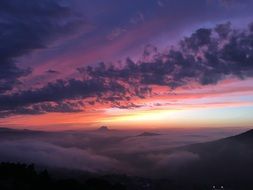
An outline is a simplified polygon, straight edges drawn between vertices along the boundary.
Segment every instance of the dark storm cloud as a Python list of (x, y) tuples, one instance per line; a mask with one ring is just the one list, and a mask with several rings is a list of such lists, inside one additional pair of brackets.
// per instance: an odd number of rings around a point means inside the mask
[[(135, 62), (128, 58), (124, 66), (110, 65), (101, 63), (94, 67), (89, 66), (77, 69), (84, 79), (79, 79), (59, 80), (53, 83), (50, 83), (41, 88), (0, 96), (0, 110), (2, 114), (7, 112), (12, 113), (21, 108), (30, 108), (27, 110), (39, 110), (32, 107), (34, 104), (47, 103), (63, 102), (67, 100), (76, 100), (88, 98), (95, 98), (94, 102), (106, 104), (112, 104), (113, 107), (126, 108), (136, 106), (129, 104), (127, 105), (121, 102), (130, 101), (134, 97), (144, 98), (152, 94), (152, 85), (166, 86), (172, 89), (189, 84), (193, 82), (203, 85), (213, 85), (226, 78), (231, 77), (242, 79), (253, 76), (253, 38), (252, 23), (246, 30), (232, 29), (230, 22), (218, 25), (214, 28), (202, 28), (197, 30), (190, 36), (185, 38), (175, 47), (166, 52), (158, 52), (156, 48), (150, 45), (145, 48), (143, 60)], [(46, 109), (42, 113), (56, 110), (60, 111), (60, 109)], [(63, 112), (67, 111), (66, 107), (62, 107)]]
[(30, 2), (23, 0), (15, 0), (11, 1), (5, 0), (0, 1), (0, 32), (1, 30), (0, 41), (1, 45), (0, 50), (0, 93), (3, 93), (11, 89), (19, 83), (19, 78), (27, 75), (31, 71), (28, 69), (21, 69), (16, 64), (16, 59), (31, 52), (35, 49), (44, 48), (50, 43), (63, 35), (70, 32), (77, 28), (82, 21), (80, 18), (74, 15), (68, 5), (59, 0), (49, 0), (41, 1), (37, 0)]

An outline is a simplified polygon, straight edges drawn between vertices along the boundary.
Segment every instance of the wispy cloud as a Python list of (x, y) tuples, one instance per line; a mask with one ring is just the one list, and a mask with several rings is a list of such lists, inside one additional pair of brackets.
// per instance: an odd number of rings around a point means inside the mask
[(8, 1), (4, 0), (0, 2), (0, 29), (3, 33), (0, 38), (1, 43), (0, 54), (0, 58), (1, 62), (0, 67), (1, 72), (0, 77), (0, 92), (1, 94), (11, 90), (21, 83), (20, 78), (26, 76), (33, 71), (29, 68), (22, 68), (17, 65), (17, 59), (32, 52), (37, 49), (41, 49), (45, 48), (54, 41), (60, 38), (64, 35), (69, 34), (77, 29), (83, 21), (80, 17), (71, 12), (71, 8), (66, 4), (59, 0), (47, 1), (37, 1), (33, 2), (19, 1)]

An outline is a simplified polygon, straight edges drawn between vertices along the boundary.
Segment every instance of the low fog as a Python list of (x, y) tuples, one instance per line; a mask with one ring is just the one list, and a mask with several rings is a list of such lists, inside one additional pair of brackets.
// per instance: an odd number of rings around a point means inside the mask
[(40, 131), (18, 130), (14, 130), (1, 128), (0, 133), (0, 162), (12, 162), (33, 163), (37, 166), (43, 167), (78, 170), (97, 173), (101, 172), (122, 174), (135, 175), (149, 177), (162, 177), (173, 174), (182, 168), (201, 159), (197, 153), (190, 151), (177, 148), (192, 144), (211, 141), (238, 134), (248, 129), (226, 128), (228, 129), (178, 129), (156, 130), (143, 133), (147, 131), (136, 131), (112, 130), (108, 129), (104, 130), (78, 131), (44, 132)]

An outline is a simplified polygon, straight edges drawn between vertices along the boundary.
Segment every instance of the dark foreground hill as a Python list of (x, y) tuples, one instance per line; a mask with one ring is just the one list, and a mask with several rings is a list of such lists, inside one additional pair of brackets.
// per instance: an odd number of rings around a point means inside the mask
[(252, 176), (253, 168), (253, 129), (246, 132), (235, 136), (234, 136), (211, 142), (206, 143), (202, 143), (190, 145), (183, 147), (178, 148), (176, 151), (185, 151), (190, 152), (196, 155), (198, 158), (186, 166), (176, 173), (178, 178), (181, 180), (190, 181), (193, 183), (214, 184), (228, 184), (235, 189), (253, 189), (253, 174)]
[(151, 179), (139, 177), (122, 175), (95, 175), (87, 176), (83, 178), (79, 176), (72, 176), (72, 178), (68, 178), (64, 177), (62, 178), (52, 177), (46, 170), (42, 171), (36, 171), (33, 164), (29, 165), (17, 163), (0, 163), (0, 189), (3, 190), (195, 190), (202, 189), (211, 190), (212, 187), (205, 185), (193, 184), (173, 181), (168, 179)]
[(84, 189), (91, 190), (124, 190), (127, 188), (123, 184), (117, 183), (111, 183), (108, 181), (101, 178), (90, 178), (84, 181), (79, 181), (73, 178), (71, 179), (55, 179), (50, 176), (46, 170), (39, 172), (35, 170), (33, 165), (20, 164), (8, 163), (0, 163), (0, 189), (3, 190), (86, 190)]
[(138, 135), (136, 135), (141, 137), (144, 136), (142, 137), (149, 136), (158, 136), (161, 134), (148, 132), (144, 132), (142, 133)]

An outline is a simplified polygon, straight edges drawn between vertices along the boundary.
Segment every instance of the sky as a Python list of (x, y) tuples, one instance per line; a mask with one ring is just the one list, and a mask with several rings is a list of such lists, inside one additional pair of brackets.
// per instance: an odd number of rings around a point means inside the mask
[(95, 0), (91, 1), (83, 0), (37, 0), (33, 1), (19, 0), (0, 0), (0, 28), (2, 32), (0, 36), (0, 126), (5, 127), (54, 130), (83, 129), (96, 128), (103, 125), (121, 129), (150, 128), (227, 127), (253, 127), (253, 16), (252, 12), (253, 1), (249, 0), (137, 0)]

